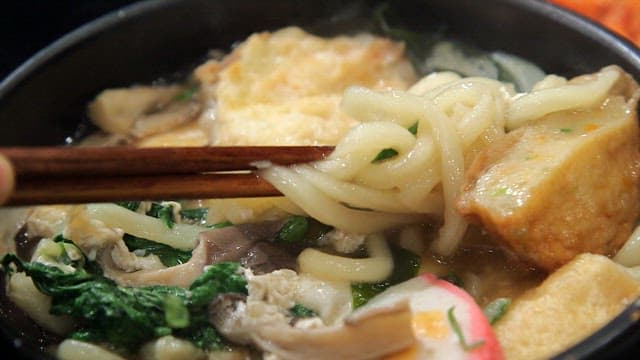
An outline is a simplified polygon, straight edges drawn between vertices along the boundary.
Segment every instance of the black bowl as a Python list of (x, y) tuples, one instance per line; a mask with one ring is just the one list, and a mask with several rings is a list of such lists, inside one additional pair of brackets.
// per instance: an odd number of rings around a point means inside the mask
[[(358, 30), (368, 23), (367, 11), (379, 2), (362, 0), (329, 0), (309, 2), (290, 0), (257, 1), (241, 0), (152, 0), (131, 5), (102, 17), (63, 37), (32, 57), (7, 77), (0, 85), (0, 145), (38, 145), (61, 144), (76, 131), (85, 118), (86, 104), (102, 89), (139, 83), (149, 83), (161, 77), (173, 77), (197, 64), (211, 48), (229, 49), (233, 43), (256, 31), (275, 29), (288, 25), (299, 25), (321, 35), (327, 35)], [(542, 1), (531, 0), (410, 0), (390, 3), (406, 26), (416, 30), (445, 29), (447, 35), (476, 45), (486, 50), (503, 50), (531, 60), (550, 73), (572, 76), (595, 71), (608, 64), (617, 64), (640, 80), (640, 51), (629, 43), (587, 20)], [(573, 348), (558, 356), (563, 359), (590, 358), (617, 358), (630, 355), (640, 348), (640, 303), (634, 303), (604, 328)], [(17, 329), (10, 311), (0, 311), (0, 319), (5, 339), (13, 346), (20, 342), (20, 353), (33, 358), (43, 357), (43, 343), (31, 332)]]

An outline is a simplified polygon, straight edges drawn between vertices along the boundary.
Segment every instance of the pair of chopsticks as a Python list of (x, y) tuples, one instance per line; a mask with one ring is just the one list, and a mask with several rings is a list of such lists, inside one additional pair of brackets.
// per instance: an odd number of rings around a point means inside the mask
[(330, 154), (334, 147), (328, 146), (239, 146), (231, 147), (136, 148), (132, 147), (22, 147), (0, 148), (0, 153), (9, 159), (16, 175), (16, 186), (6, 205), (60, 204), (133, 200), (190, 199), (274, 196), (281, 195), (272, 185), (257, 176), (254, 172), (256, 162), (265, 161), (281, 165), (288, 165), (318, 160)]

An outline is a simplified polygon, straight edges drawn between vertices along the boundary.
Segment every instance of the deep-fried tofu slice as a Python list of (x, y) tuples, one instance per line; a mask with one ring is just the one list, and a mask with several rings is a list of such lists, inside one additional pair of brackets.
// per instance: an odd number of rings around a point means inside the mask
[[(339, 106), (344, 90), (349, 86), (358, 85), (376, 89), (406, 89), (416, 80), (416, 76), (405, 54), (402, 43), (366, 34), (354, 36), (340, 36), (328, 39), (308, 34), (299, 28), (289, 27), (273, 33), (255, 33), (233, 51), (220, 67), (213, 61), (196, 70), (196, 76), (203, 82), (212, 81), (217, 110), (212, 141), (213, 145), (292, 145), (335, 144), (352, 127), (359, 123), (340, 111)], [(207, 69), (216, 76), (207, 74)]]
[(524, 126), (507, 134), (505, 138), (491, 145), (476, 157), (467, 174), (467, 182), (458, 203), (458, 210), (472, 220), (479, 222), (498, 237), (501, 242), (521, 257), (545, 269), (552, 270), (570, 261), (578, 254), (587, 252), (608, 255), (614, 254), (630, 235), (640, 212), (638, 185), (640, 165), (638, 120), (636, 115), (637, 83), (625, 76), (626, 87), (621, 95), (612, 95), (600, 107), (590, 110), (555, 112), (530, 125)]
[(640, 294), (640, 283), (633, 278), (626, 269), (601, 255), (584, 254), (576, 257), (573, 261), (559, 269), (546, 279), (540, 286), (529, 291), (512, 303), (504, 317), (496, 323), (495, 330), (507, 358), (513, 360), (546, 359), (570, 347), (595, 332), (617, 315)]

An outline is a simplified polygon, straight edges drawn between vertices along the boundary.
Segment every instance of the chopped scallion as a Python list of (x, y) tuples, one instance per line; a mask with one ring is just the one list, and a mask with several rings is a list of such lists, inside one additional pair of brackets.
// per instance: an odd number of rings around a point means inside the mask
[(470, 351), (484, 345), (484, 340), (479, 340), (470, 344), (467, 344), (464, 334), (454, 314), (455, 306), (453, 306), (447, 311), (448, 320), (454, 332), (457, 336), (462, 347), (466, 351)]
[(408, 131), (414, 135), (417, 135), (418, 128), (419, 124), (419, 120), (416, 120), (416, 121), (413, 125), (408, 128)]
[(498, 298), (493, 301), (484, 307), (483, 311), (485, 315), (489, 321), (492, 325), (498, 320), (503, 317), (511, 303), (511, 298)]
[(398, 155), (398, 151), (392, 148), (386, 148), (382, 150), (377, 154), (377, 156), (370, 162), (373, 163), (378, 163)]

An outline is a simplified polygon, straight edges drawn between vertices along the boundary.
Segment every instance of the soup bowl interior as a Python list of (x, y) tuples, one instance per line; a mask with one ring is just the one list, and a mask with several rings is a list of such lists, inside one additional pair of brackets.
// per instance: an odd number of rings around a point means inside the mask
[[(0, 142), (3, 146), (64, 144), (78, 132), (89, 127), (86, 117), (86, 104), (100, 91), (106, 88), (150, 83), (161, 78), (170, 79), (179, 78), (201, 61), (211, 49), (229, 50), (234, 43), (257, 31), (272, 30), (295, 24), (322, 36), (370, 30), (371, 9), (381, 4), (375, 1), (333, 1), (302, 2), (291, 0), (258, 1), (240, 0), (229, 1), (197, 0), (153, 0), (135, 4), (105, 16), (74, 31), (38, 53), (16, 70), (0, 84)], [(391, 3), (395, 14), (405, 27), (417, 31), (437, 31), (487, 50), (501, 50), (521, 56), (537, 64), (547, 72), (568, 76), (591, 72), (610, 64), (617, 64), (636, 77), (640, 79), (640, 55), (637, 49), (591, 22), (561, 10), (546, 2), (526, 0), (410, 0)], [(601, 331), (561, 356), (574, 357), (613, 355), (611, 349), (623, 349), (637, 341), (638, 325), (632, 318), (638, 308), (632, 304), (626, 311)], [(15, 323), (16, 315), (4, 310), (0, 312), (7, 339), (21, 338), (21, 350), (35, 357), (43, 356), (44, 343), (22, 323)]]

